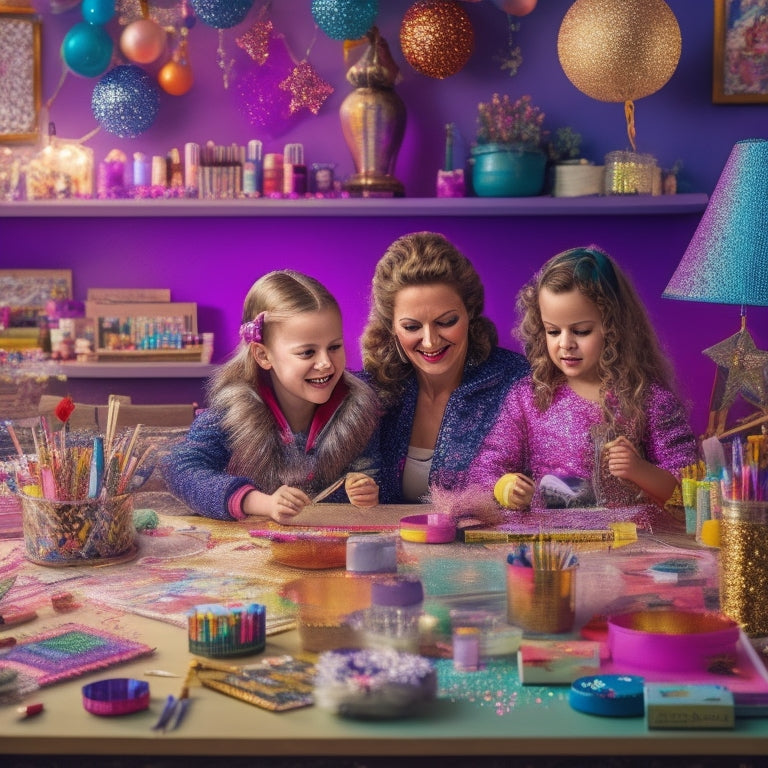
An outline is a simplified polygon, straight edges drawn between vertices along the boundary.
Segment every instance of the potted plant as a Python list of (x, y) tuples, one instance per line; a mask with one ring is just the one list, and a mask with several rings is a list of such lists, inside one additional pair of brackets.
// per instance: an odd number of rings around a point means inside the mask
[(476, 143), (471, 150), (472, 177), (475, 195), (492, 197), (515, 196), (531, 196), (541, 194), (544, 184), (547, 156), (542, 146), (547, 133), (543, 127), (545, 116), (541, 109), (533, 104), (530, 95), (524, 95), (513, 101), (508, 95), (493, 94), (489, 102), (481, 102), (478, 106)]

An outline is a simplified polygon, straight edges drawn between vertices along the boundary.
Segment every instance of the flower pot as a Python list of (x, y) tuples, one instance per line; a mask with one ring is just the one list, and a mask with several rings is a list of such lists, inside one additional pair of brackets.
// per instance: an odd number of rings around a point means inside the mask
[(519, 144), (497, 144), (492, 143), (473, 146), (471, 152), (472, 177), (475, 194), (482, 197), (516, 197), (533, 196), (541, 194), (544, 184), (546, 164), (546, 155), (541, 149)]

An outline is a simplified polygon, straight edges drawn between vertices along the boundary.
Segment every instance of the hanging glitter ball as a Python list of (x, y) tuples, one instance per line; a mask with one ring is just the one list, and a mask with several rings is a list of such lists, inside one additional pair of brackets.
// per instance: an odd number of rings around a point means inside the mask
[(118, 65), (105, 74), (94, 87), (91, 104), (93, 115), (103, 129), (110, 133), (122, 138), (134, 138), (148, 129), (154, 122), (159, 110), (160, 101), (159, 92), (150, 75), (137, 65)]
[(608, 102), (620, 102), (648, 96), (663, 87), (675, 72), (681, 53), (681, 32), (675, 15), (664, 0), (577, 0), (567, 12), (560, 27), (557, 44), (560, 63), (567, 77), (577, 89), (593, 99)]
[(280, 88), (289, 91), (292, 96), (289, 108), (292, 115), (296, 113), (301, 109), (306, 108), (316, 116), (327, 98), (334, 92), (334, 88), (320, 77), (309, 62), (305, 61), (297, 65), (286, 80), (280, 83)]
[(241, 23), (245, 18), (253, 5), (254, 0), (191, 0), (191, 5), (198, 19), (203, 23), (211, 27), (219, 29), (225, 29), (233, 27)]
[(400, 43), (405, 60), (417, 71), (432, 78), (441, 79), (454, 75), (462, 69), (470, 58), (474, 48), (474, 32), (468, 14), (456, 0), (420, 0), (409, 8), (402, 20), (400, 31)]
[(329, 37), (336, 40), (354, 40), (362, 37), (374, 24), (378, 11), (378, 0), (312, 0), (312, 15), (319, 28)]

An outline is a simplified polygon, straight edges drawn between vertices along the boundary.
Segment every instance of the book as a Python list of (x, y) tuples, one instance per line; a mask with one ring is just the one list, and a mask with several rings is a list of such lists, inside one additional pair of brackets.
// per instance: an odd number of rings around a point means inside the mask
[(734, 696), (726, 686), (715, 684), (645, 683), (646, 718), (649, 729), (724, 729), (733, 728), (735, 723)]

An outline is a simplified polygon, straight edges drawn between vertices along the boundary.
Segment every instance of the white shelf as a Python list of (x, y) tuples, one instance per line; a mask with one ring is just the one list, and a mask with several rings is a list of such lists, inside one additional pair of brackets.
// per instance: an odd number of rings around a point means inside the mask
[(398, 198), (392, 199), (374, 198), (306, 199), (289, 200), (265, 199), (220, 200), (180, 199), (158, 200), (48, 200), (0, 203), (0, 218), (45, 217), (87, 218), (134, 217), (367, 217), (449, 216), (455, 217), (514, 216), (606, 216), (629, 215), (673, 215), (703, 212), (709, 199), (703, 192), (661, 196), (641, 195), (623, 195), (558, 198), (546, 196), (515, 198)]
[(61, 372), (69, 379), (111, 379), (115, 378), (126, 379), (130, 378), (151, 379), (192, 378), (205, 378), (213, 372), (215, 365), (196, 362), (152, 362), (148, 363), (108, 362), (86, 363), (68, 362), (61, 365)]

